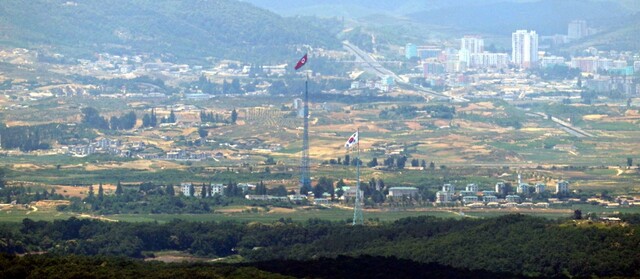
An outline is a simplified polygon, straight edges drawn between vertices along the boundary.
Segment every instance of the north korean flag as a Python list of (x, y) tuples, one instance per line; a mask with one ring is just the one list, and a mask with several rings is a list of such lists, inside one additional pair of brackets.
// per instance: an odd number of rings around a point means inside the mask
[(308, 56), (307, 55), (306, 53), (298, 62), (295, 67), (295, 70), (297, 70), (304, 66), (306, 64)]

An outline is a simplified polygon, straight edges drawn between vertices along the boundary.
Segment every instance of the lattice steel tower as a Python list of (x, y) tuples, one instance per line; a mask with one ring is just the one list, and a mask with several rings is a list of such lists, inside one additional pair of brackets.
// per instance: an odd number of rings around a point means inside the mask
[(299, 194), (306, 194), (306, 191), (310, 191), (311, 189), (310, 169), (309, 164), (309, 116), (308, 93), (308, 75), (305, 84), (304, 103), (303, 112), (303, 138), (302, 155), (300, 169), (300, 183)]

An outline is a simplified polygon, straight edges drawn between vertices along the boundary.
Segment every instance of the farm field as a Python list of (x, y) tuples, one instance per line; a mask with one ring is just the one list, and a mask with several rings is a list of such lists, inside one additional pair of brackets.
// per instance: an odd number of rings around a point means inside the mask
[[(100, 216), (94, 216), (86, 214), (80, 214), (65, 212), (58, 212), (52, 209), (39, 210), (35, 211), (22, 208), (9, 208), (5, 207), (0, 212), (0, 222), (22, 222), (23, 219), (28, 218), (38, 221), (49, 221), (63, 219), (67, 219), (71, 217), (99, 219), (107, 221), (148, 222), (157, 222), (164, 223), (176, 219), (201, 222), (208, 221), (229, 221), (252, 222), (272, 222), (281, 219), (290, 219), (294, 221), (305, 221), (311, 219), (319, 219), (333, 221), (350, 221), (353, 217), (353, 211), (348, 209), (333, 208), (305, 210), (306, 209), (284, 210), (274, 208), (268, 212), (261, 211), (257, 212), (231, 210), (232, 212), (204, 214), (123, 214)], [(407, 210), (389, 211), (371, 211), (367, 210), (365, 213), (365, 219), (375, 219), (381, 221), (392, 221), (403, 218), (418, 216), (433, 216), (441, 218), (461, 218), (458, 214), (451, 212), (441, 210), (433, 211), (411, 211)], [(224, 212), (226, 208), (220, 208), (219, 211)]]
[[(225, 183), (230, 181), (256, 183), (262, 181), (270, 188), (282, 185), (288, 188), (295, 187), (300, 171), (294, 167), (271, 166), (272, 170), (268, 174), (258, 167), (258, 171), (251, 171), (242, 168), (232, 171), (206, 164), (187, 166), (163, 161), (157, 162), (134, 161), (121, 163), (108, 162), (74, 166), (66, 166), (59, 169), (43, 164), (21, 162), (20, 164), (13, 164), (14, 168), (6, 174), (10, 184), (44, 188), (67, 186), (79, 186), (79, 191), (90, 184), (115, 184), (120, 180), (125, 186), (148, 182), (178, 185), (182, 182), (204, 183), (208, 182)], [(365, 184), (372, 178), (384, 180), (385, 184), (391, 186), (411, 186), (438, 190), (445, 183), (452, 183), (459, 189), (470, 183), (479, 184), (479, 190), (492, 190), (497, 182), (503, 181), (515, 183), (519, 172), (522, 176), (524, 181), (533, 185), (539, 182), (546, 183), (548, 188), (552, 190), (557, 180), (569, 180), (573, 189), (593, 193), (607, 191), (613, 194), (631, 194), (640, 192), (640, 170), (636, 168), (612, 167), (570, 168), (565, 166), (507, 167), (469, 166), (449, 165), (444, 169), (424, 170), (408, 167), (402, 170), (389, 170), (369, 168), (365, 166), (361, 168), (361, 179)], [(343, 179), (349, 185), (355, 185), (355, 167), (340, 165), (315, 165), (310, 169), (314, 180), (324, 176), (336, 181)], [(119, 166), (111, 168), (115, 163)]]
[[(385, 102), (362, 106), (343, 104), (333, 111), (325, 111), (312, 104), (312, 116), (310, 128), (310, 155), (313, 163), (344, 156), (343, 141), (358, 128), (361, 132), (362, 157), (365, 162), (374, 157), (384, 157), (394, 150), (378, 149), (375, 145), (398, 145), (411, 158), (433, 161), (440, 165), (494, 165), (499, 164), (511, 166), (560, 165), (594, 166), (598, 165), (613, 166), (625, 164), (627, 156), (640, 156), (634, 142), (640, 135), (640, 128), (637, 110), (632, 109), (625, 111), (617, 107), (596, 107), (590, 110), (580, 106), (566, 106), (534, 104), (527, 110), (556, 115), (561, 119), (573, 115), (580, 115), (575, 125), (591, 133), (594, 137), (576, 137), (568, 133), (550, 120), (542, 118), (502, 101), (478, 101), (461, 104), (436, 104), (454, 107), (458, 114), (451, 119), (439, 119), (420, 114), (413, 117), (382, 117), (383, 110), (401, 106), (412, 106), (419, 107), (426, 104), (403, 102)], [(260, 102), (274, 104), (287, 104), (290, 100), (261, 98), (255, 99), (236, 97), (228, 101), (239, 105), (239, 125), (208, 127), (210, 138), (222, 143), (231, 143), (239, 139), (258, 138), (268, 143), (281, 145), (283, 150), (257, 154), (254, 150), (226, 149), (241, 155), (258, 155), (248, 162), (255, 165), (266, 156), (271, 156), (287, 165), (295, 165), (301, 156), (302, 120), (276, 107), (255, 106)], [(141, 133), (134, 132), (129, 135), (113, 136), (144, 141), (164, 151), (179, 147), (175, 142), (158, 140), (159, 134), (197, 138), (196, 128), (177, 128), (161, 133), (145, 131)], [(101, 110), (111, 110), (120, 105), (127, 107), (116, 100), (102, 104), (91, 100), (70, 100), (60, 101), (64, 104), (73, 103), (73, 109), (41, 104), (35, 107), (48, 110), (64, 111), (66, 116), (58, 120), (72, 122), (80, 118), (78, 107), (95, 106)], [(5, 164), (11, 164), (14, 160), (47, 162), (52, 165), (71, 165), (87, 162), (80, 158), (63, 158), (59, 156), (28, 159), (14, 159), (9, 156)], [(40, 123), (47, 119), (28, 120), (19, 118), (25, 113), (8, 111), (4, 121), (28, 124)], [(221, 102), (209, 101), (197, 105), (208, 110), (222, 113), (230, 108), (225, 99), (224, 106)], [(206, 164), (222, 166), (239, 164), (230, 158), (222, 163), (210, 162)], [(178, 113), (178, 117), (191, 121), (193, 112)], [(509, 126), (505, 119), (517, 121), (522, 126), (518, 129)], [(37, 117), (38, 113), (26, 113), (31, 117)]]
[[(348, 186), (355, 186), (356, 167), (329, 163), (350, 156), (352, 160), (358, 153), (345, 151), (343, 143), (356, 129), (360, 131), (361, 179), (364, 184), (372, 179), (383, 180), (387, 187), (406, 186), (417, 187), (432, 197), (446, 183), (452, 183), (458, 191), (471, 182), (477, 184), (480, 191), (493, 189), (496, 182), (516, 183), (518, 174), (531, 186), (542, 181), (552, 193), (557, 180), (568, 180), (572, 191), (581, 196), (615, 195), (637, 195), (640, 191), (640, 151), (637, 147), (637, 140), (640, 136), (639, 113), (635, 108), (625, 109), (615, 106), (550, 105), (542, 103), (512, 104), (502, 101), (473, 101), (466, 103), (422, 103), (395, 101), (358, 104), (335, 104), (330, 111), (312, 100), (310, 124), (310, 153), (312, 182), (326, 176), (336, 182), (342, 178)], [(188, 149), (221, 152), (224, 156), (215, 160), (191, 161), (127, 158), (103, 154), (96, 154), (81, 158), (52, 152), (23, 153), (16, 150), (0, 150), (1, 166), (7, 168), (6, 178), (9, 185), (30, 187), (34, 190), (55, 188), (62, 196), (85, 198), (89, 185), (103, 184), (107, 195), (113, 193), (115, 184), (121, 181), (125, 188), (146, 182), (164, 185), (179, 185), (183, 182), (202, 183), (265, 183), (268, 189), (283, 185), (288, 190), (297, 190), (302, 143), (302, 119), (283, 108), (292, 101), (286, 98), (261, 98), (233, 97), (228, 101), (212, 100), (192, 104), (225, 116), (232, 109), (237, 108), (239, 115), (237, 125), (215, 125), (207, 127), (207, 142), (199, 146), (193, 145), (198, 136), (197, 128), (189, 125), (136, 130), (124, 132), (103, 131), (102, 137), (143, 142), (159, 153), (177, 149)], [(176, 218), (199, 221), (216, 220), (232, 220), (270, 222), (282, 218), (300, 221), (316, 218), (335, 221), (352, 219), (352, 211), (339, 209), (254, 212), (237, 212), (215, 209), (215, 213), (198, 215), (115, 215), (105, 217), (112, 220), (139, 222), (166, 222)], [(118, 100), (101, 103), (91, 99), (69, 100), (56, 104), (41, 103), (33, 107), (46, 110), (59, 110), (53, 117), (62, 122), (78, 122), (80, 107), (94, 106), (110, 115), (117, 115), (131, 109), (140, 115), (148, 111), (135, 108), (149, 106), (163, 106), (158, 111), (161, 116), (169, 111), (160, 103), (137, 104), (132, 108)], [(372, 211), (365, 213), (365, 220), (370, 218), (388, 221), (410, 216), (429, 215), (448, 218), (462, 218), (459, 210), (430, 210)], [(77, 215), (44, 210), (33, 212), (3, 210), (0, 214), (0, 221), (18, 222), (26, 217), (38, 220), (62, 219)], [(541, 113), (567, 120), (574, 119), (573, 124), (594, 136), (578, 137), (567, 132)], [(45, 120), (35, 114), (28, 116), (9, 110), (4, 116), (8, 123), (38, 124)], [(560, 210), (519, 210), (514, 212), (554, 218), (563, 218), (571, 215), (574, 207)], [(486, 217), (514, 213), (510, 210), (469, 211), (461, 209), (465, 217)], [(437, 118), (423, 111), (436, 107), (453, 108), (456, 112), (452, 119)], [(387, 157), (407, 156), (408, 161), (403, 169), (382, 167), (382, 163)], [(179, 120), (197, 121), (197, 112), (177, 112)], [(435, 165), (425, 170), (410, 166), (411, 159)], [(580, 207), (583, 212), (608, 213), (609, 209)], [(419, 111), (405, 116), (398, 112), (410, 105)], [(375, 157), (380, 165), (374, 168), (365, 166)], [(638, 212), (631, 208), (619, 212)], [(629, 157), (636, 163), (627, 166)], [(272, 163), (266, 166), (267, 159), (272, 159)]]
[[(37, 221), (48, 221), (66, 219), (72, 217), (97, 219), (107, 221), (142, 222), (154, 222), (165, 223), (176, 219), (199, 222), (214, 221), (263, 222), (272, 222), (282, 219), (290, 219), (294, 221), (305, 221), (311, 219), (317, 219), (350, 223), (353, 217), (353, 209), (345, 208), (308, 209), (303, 207), (294, 209), (272, 208), (268, 211), (260, 209), (252, 211), (252, 207), (240, 207), (236, 206), (219, 208), (215, 208), (215, 213), (207, 214), (122, 214), (99, 216), (66, 212), (58, 212), (51, 208), (26, 209), (20, 206), (16, 207), (4, 206), (0, 211), (0, 222), (22, 222), (23, 219), (27, 218)], [(570, 218), (575, 210), (579, 209), (585, 214), (594, 213), (600, 216), (621, 213), (640, 213), (640, 207), (612, 208), (583, 204), (548, 208), (538, 208), (534, 209), (524, 208), (474, 209), (460, 207), (444, 208), (435, 208), (429, 207), (425, 208), (375, 209), (365, 209), (364, 214), (365, 220), (371, 220), (388, 222), (408, 217), (425, 216), (432, 216), (440, 218), (488, 218), (510, 214), (522, 214), (554, 219)]]

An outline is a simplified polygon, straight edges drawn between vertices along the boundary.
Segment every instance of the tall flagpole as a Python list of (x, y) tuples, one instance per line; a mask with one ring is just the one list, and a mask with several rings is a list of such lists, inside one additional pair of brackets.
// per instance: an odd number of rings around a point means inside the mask
[(308, 73), (305, 82), (304, 106), (303, 109), (303, 139), (302, 154), (300, 170), (300, 184), (299, 195), (305, 195), (308, 193), (303, 193), (303, 189), (307, 191), (311, 188), (309, 159), (309, 120), (308, 91), (308, 86), (309, 76)]
[(356, 133), (358, 138), (356, 145), (357, 145), (356, 169), (356, 198), (354, 206), (354, 214), (353, 221), (352, 225), (362, 225), (364, 222), (362, 208), (362, 199), (360, 189), (360, 150), (359, 146), (360, 140), (359, 128)]

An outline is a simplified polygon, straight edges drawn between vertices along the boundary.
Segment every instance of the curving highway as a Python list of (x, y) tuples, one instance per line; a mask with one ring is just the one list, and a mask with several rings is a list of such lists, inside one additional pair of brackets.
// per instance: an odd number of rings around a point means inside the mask
[(449, 100), (453, 99), (459, 101), (467, 101), (466, 99), (459, 97), (455, 97), (436, 92), (426, 88), (417, 86), (408, 82), (404, 79), (393, 72), (384, 67), (370, 55), (356, 46), (347, 41), (343, 41), (344, 48), (356, 57), (356, 62), (360, 63), (364, 68), (364, 70), (377, 75), (378, 77), (383, 78), (390, 76), (394, 79), (395, 83), (402, 86), (410, 88), (412, 90), (416, 91), (439, 98), (445, 98)]

